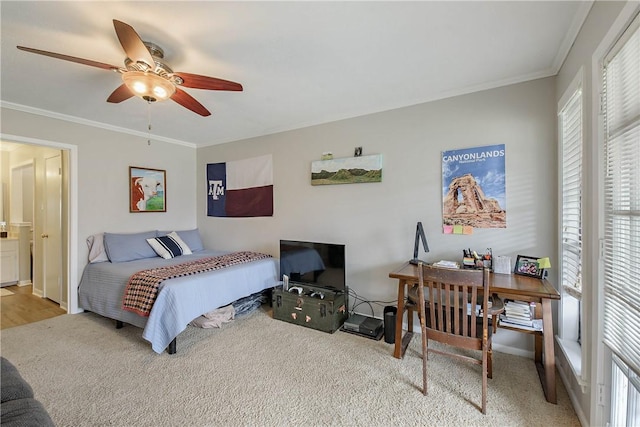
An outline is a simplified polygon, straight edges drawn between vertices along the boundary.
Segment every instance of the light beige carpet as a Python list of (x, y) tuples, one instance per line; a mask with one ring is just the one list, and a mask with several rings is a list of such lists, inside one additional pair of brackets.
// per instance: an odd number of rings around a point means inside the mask
[(5, 296), (15, 295), (13, 294), (15, 293), (7, 289), (1, 288), (0, 289), (0, 297)]
[(58, 426), (225, 426), (234, 425), (257, 426), (391, 426), (580, 426), (562, 383), (558, 380), (558, 405), (545, 402), (535, 366), (530, 359), (494, 352), (494, 378), (489, 381), (488, 414), (483, 416), (479, 409), (481, 394), (480, 367), (434, 355), (429, 360), (429, 396), (422, 396), (421, 389), (420, 339), (414, 339), (403, 360), (392, 358), (393, 345), (341, 332), (329, 334), (272, 319), (267, 309), (259, 310), (216, 329), (199, 329), (190, 327), (178, 337), (178, 352), (174, 355), (154, 353), (141, 336), (141, 329), (129, 326), (117, 331), (113, 322), (91, 313), (61, 316), (33, 324), (1, 330), (1, 354), (13, 362), (33, 387), (36, 396), (45, 406)]

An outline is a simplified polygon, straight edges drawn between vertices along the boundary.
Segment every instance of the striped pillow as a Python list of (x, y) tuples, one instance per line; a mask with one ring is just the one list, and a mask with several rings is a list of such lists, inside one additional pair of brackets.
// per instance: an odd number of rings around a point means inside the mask
[(175, 257), (192, 253), (190, 249), (180, 238), (174, 231), (168, 235), (149, 239), (147, 241), (159, 256), (165, 259), (170, 259)]

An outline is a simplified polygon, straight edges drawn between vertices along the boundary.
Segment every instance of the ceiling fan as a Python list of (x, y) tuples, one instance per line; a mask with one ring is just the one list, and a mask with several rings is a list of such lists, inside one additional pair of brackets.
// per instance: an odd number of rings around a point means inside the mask
[(179, 87), (179, 86), (198, 89), (236, 91), (243, 91), (241, 84), (217, 78), (182, 72), (175, 72), (163, 61), (164, 53), (160, 47), (150, 42), (143, 41), (133, 28), (126, 23), (113, 19), (115, 31), (127, 56), (122, 67), (57, 53), (21, 46), (16, 46), (20, 50), (113, 71), (121, 74), (123, 82), (108, 98), (106, 102), (119, 103), (136, 95), (149, 102), (161, 101), (171, 99), (186, 108), (202, 116), (209, 116), (211, 113), (193, 97)]

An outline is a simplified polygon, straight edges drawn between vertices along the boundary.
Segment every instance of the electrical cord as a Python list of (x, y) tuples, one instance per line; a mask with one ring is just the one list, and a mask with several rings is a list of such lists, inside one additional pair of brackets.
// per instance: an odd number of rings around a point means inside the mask
[(374, 315), (374, 311), (373, 304), (380, 306), (383, 306), (391, 304), (397, 304), (397, 301), (393, 300), (389, 301), (385, 301), (367, 300), (362, 297), (350, 288), (348, 288), (349, 297), (354, 300), (354, 304), (352, 307), (350, 303), (351, 310), (350, 308), (350, 314), (354, 314), (355, 309), (361, 305), (365, 304), (369, 306), (371, 312), (372, 318)]

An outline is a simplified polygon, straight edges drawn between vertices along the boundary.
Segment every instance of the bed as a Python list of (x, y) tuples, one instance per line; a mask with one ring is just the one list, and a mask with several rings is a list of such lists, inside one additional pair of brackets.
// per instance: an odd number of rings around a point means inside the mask
[[(167, 348), (171, 354), (176, 351), (176, 338), (192, 320), (204, 314), (240, 299), (275, 287), (278, 283), (279, 261), (270, 257), (201, 273), (168, 279), (160, 283), (156, 299), (147, 317), (128, 310), (123, 309), (123, 300), (129, 279), (138, 272), (154, 268), (175, 265), (226, 254), (231, 252), (207, 250), (203, 247), (196, 229), (170, 233), (158, 231), (130, 234), (117, 234), (105, 233), (92, 236), (88, 239), (89, 249), (89, 263), (85, 268), (78, 288), (79, 304), (83, 309), (117, 321), (119, 328), (124, 322), (144, 329), (142, 337), (151, 343), (152, 350), (160, 354)], [(147, 240), (175, 234), (189, 251), (180, 255), (164, 258), (158, 255)]]

